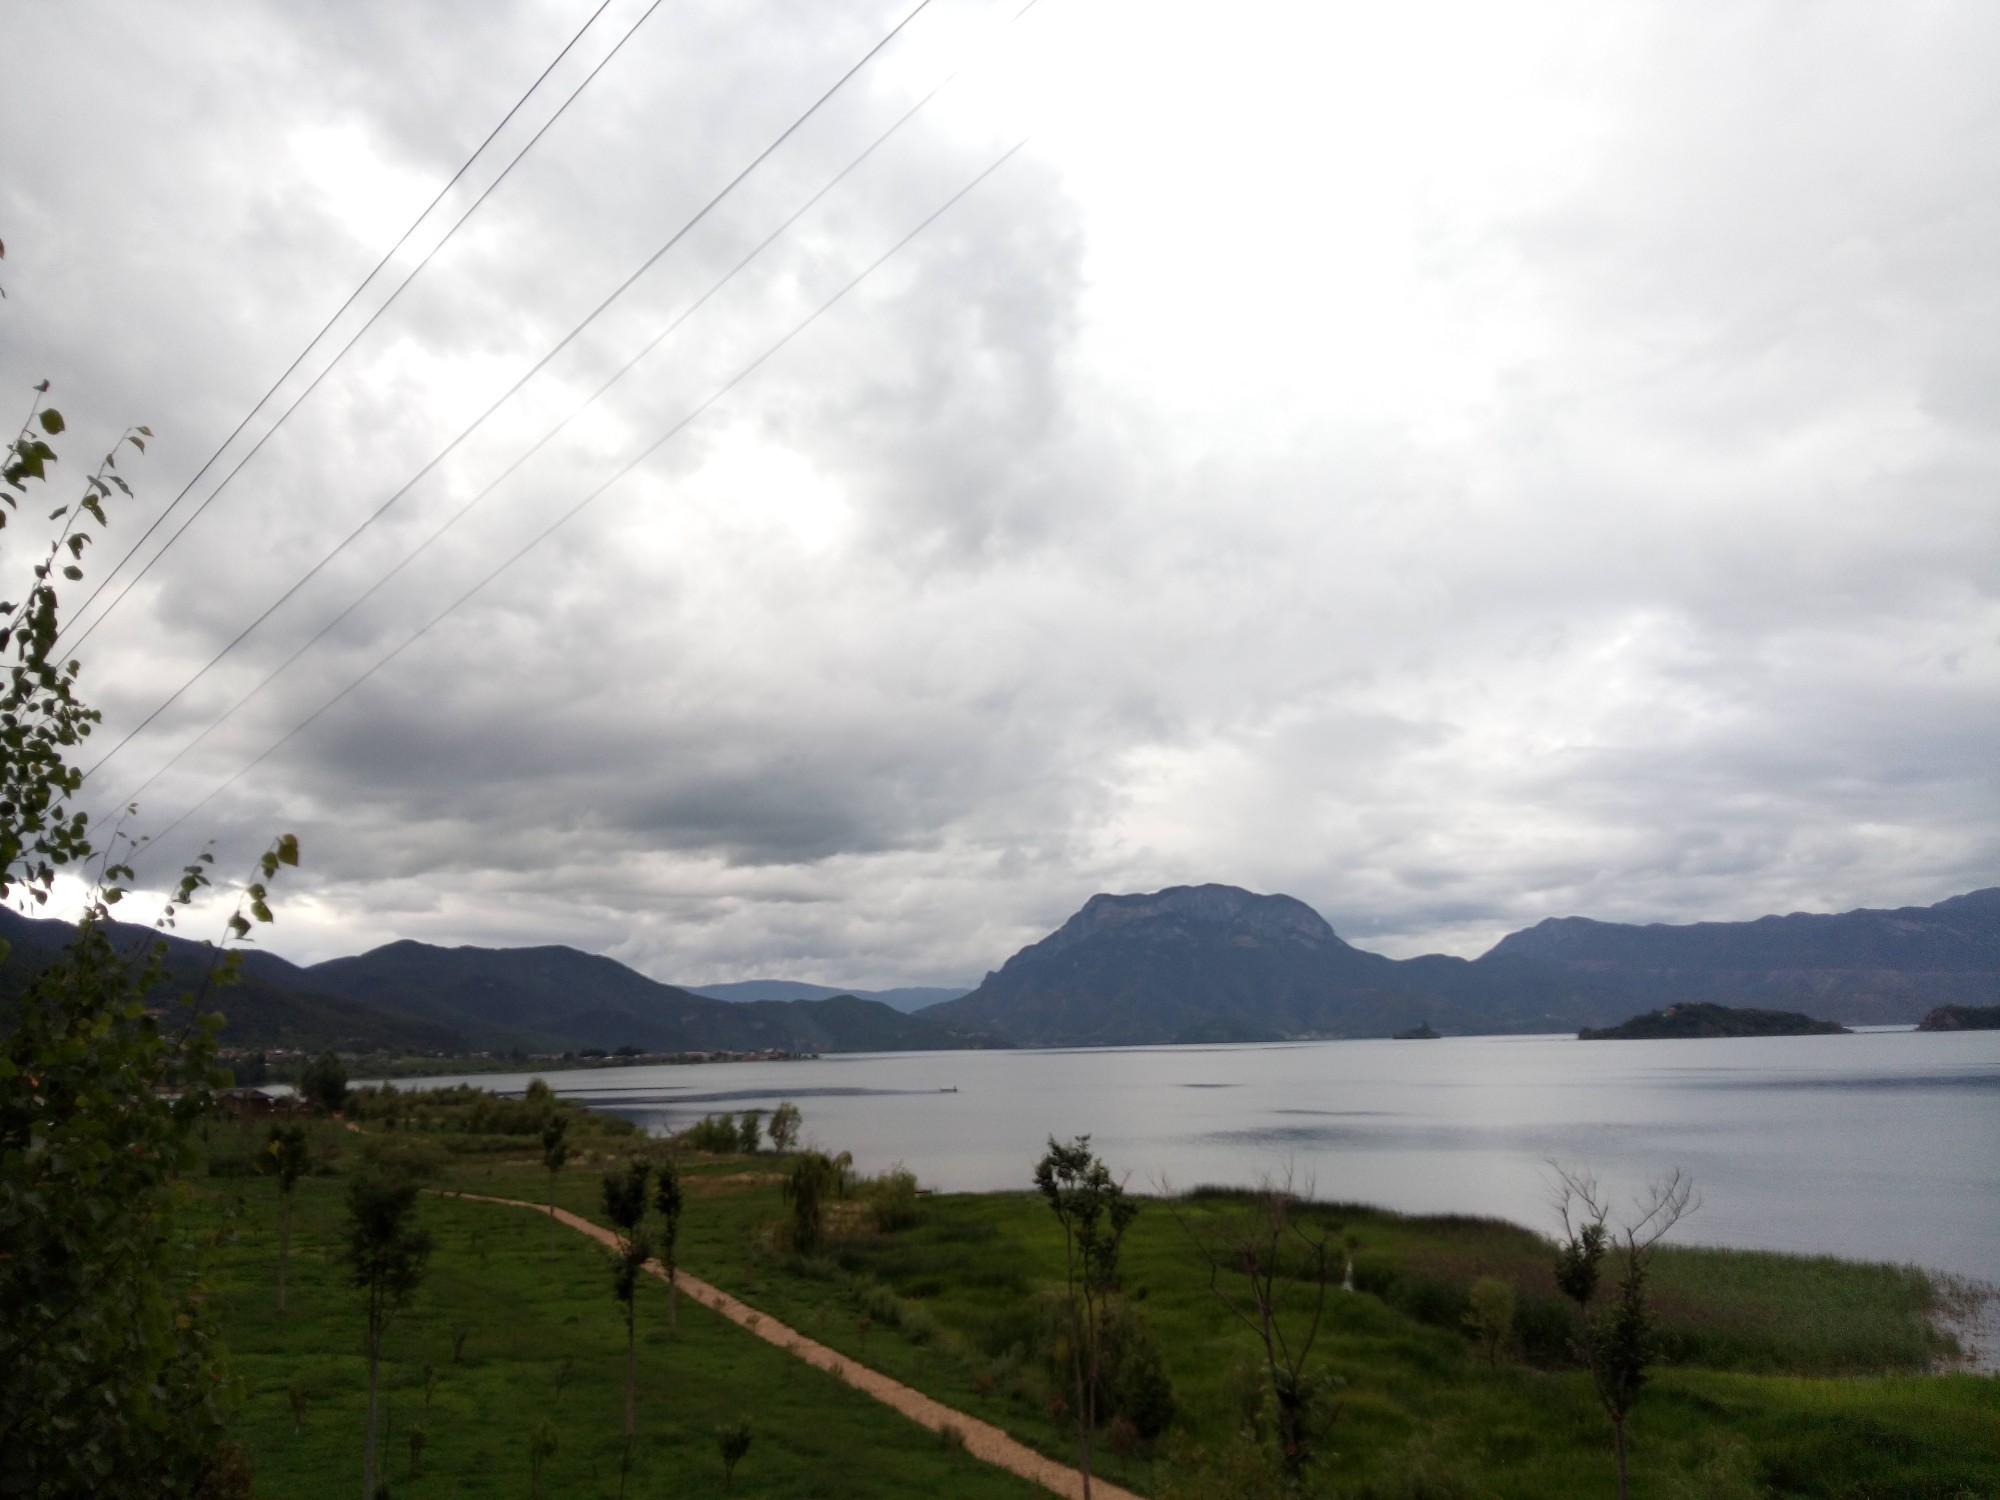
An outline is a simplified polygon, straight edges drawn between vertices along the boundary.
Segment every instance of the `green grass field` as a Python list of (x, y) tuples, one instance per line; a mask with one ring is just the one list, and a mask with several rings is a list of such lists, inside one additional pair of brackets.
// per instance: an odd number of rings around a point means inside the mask
[[(1894, 1268), (1742, 1252), (1678, 1249), (1661, 1254), (1657, 1282), (1668, 1354), (1631, 1421), (1634, 1496), (1940, 1500), (2000, 1496), (2000, 1380), (1925, 1373), (1946, 1345), (1929, 1323), (1936, 1292), (1925, 1277)], [(1541, 1497), (1616, 1493), (1608, 1427), (1584, 1376), (1565, 1361), (1544, 1240), (1512, 1225), (1327, 1206), (1313, 1212), (1357, 1236), (1356, 1292), (1329, 1291), (1317, 1360), (1342, 1382), (1338, 1417), (1309, 1476), (1310, 1493), (1348, 1497)], [(1037, 1352), (1046, 1291), (1062, 1277), (1057, 1225), (1029, 1194), (931, 1195), (916, 1226), (884, 1235), (849, 1213), (827, 1254), (807, 1261), (774, 1249), (782, 1164), (767, 1156), (702, 1160), (691, 1167), (681, 1257), (686, 1268), (812, 1336), (1072, 1462), (1075, 1439), (1048, 1404), (1058, 1389)], [(564, 1433), (544, 1494), (616, 1493), (623, 1336), (603, 1251), (520, 1210), (431, 1198), (422, 1210), (440, 1241), (431, 1277), (390, 1337), (395, 1430), (386, 1467), (397, 1495), (528, 1493), (527, 1432), (545, 1415)], [(665, 1290), (648, 1282), (642, 1301), (642, 1437), (631, 1495), (720, 1494), (715, 1425), (747, 1416), (758, 1436), (735, 1481), (741, 1494), (840, 1495), (1031, 1493), (903, 1419), (683, 1300), (681, 1337), (667, 1338)], [(274, 1318), (275, 1189), (268, 1181), (212, 1179), (211, 1213), (236, 1194), (247, 1204), (219, 1275), (235, 1366), (246, 1382), (238, 1428), (255, 1450), (262, 1493), (351, 1494), (360, 1481), (361, 1317), (330, 1256), (343, 1182), (335, 1175), (302, 1184), (290, 1318)], [(1127, 1240), (1123, 1279), (1172, 1376), (1177, 1416), (1167, 1437), (1120, 1454), (1100, 1449), (1100, 1471), (1146, 1494), (1252, 1495), (1241, 1398), (1255, 1341), (1221, 1309), (1168, 1206), (1149, 1201)], [(539, 1200), (548, 1180), (522, 1142), (404, 1132), (392, 1143), (440, 1163), (439, 1185)], [(1481, 1274), (1516, 1284), (1521, 1336), (1497, 1369), (1488, 1369), (1459, 1325), (1467, 1285)], [(598, 1219), (598, 1178), (644, 1141), (594, 1137), (557, 1181), (557, 1201)], [(1219, 1194), (1180, 1206), (1197, 1228), (1218, 1223), (1239, 1205)], [(429, 1430), (423, 1477), (409, 1480), (405, 1432), (413, 1420)], [(311, 1405), (306, 1432), (294, 1434), (287, 1389), (303, 1378)], [(430, 1416), (422, 1416), (424, 1363), (438, 1371)], [(463, 1361), (452, 1360), (452, 1335), (466, 1329)]]

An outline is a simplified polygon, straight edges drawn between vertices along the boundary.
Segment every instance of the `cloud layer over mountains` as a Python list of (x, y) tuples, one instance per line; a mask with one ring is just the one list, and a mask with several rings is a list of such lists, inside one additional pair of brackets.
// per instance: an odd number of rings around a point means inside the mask
[[(353, 616), (143, 792), (140, 830), (162, 828), (304, 719), (740, 371), (1027, 132), (1029, 145), (653, 457), (173, 833), (162, 866), (213, 838), (226, 864), (295, 828), (307, 852), (273, 944), (309, 961), (387, 941), (577, 944), (682, 982), (782, 974), (862, 985), (970, 981), (1098, 892), (1216, 880), (1301, 897), (1364, 948), (1470, 953), (1547, 915), (1679, 921), (1933, 901), (2000, 876), (1993, 733), (2000, 702), (2000, 100), (2000, 14), (1985, 6), (1247, 6), (1232, 11), (1050, 0), (1029, 12), (940, 0), (578, 344), (91, 782), (111, 808), (508, 465), (953, 67), (974, 65), (649, 359)], [(67, 481), (129, 420), (158, 433), (92, 579), (179, 488), (589, 13), (574, 3), (148, 6), (108, 3), (22, 10), (9, 24), (29, 68), (4, 99), (0, 375), (15, 390), (46, 376), (72, 425)], [(675, 2), (654, 13), (518, 169), (82, 649), (108, 748), (412, 475), (900, 18), (907, 6)], [(560, 99), (645, 7), (616, 0), (550, 81)], [(497, 144), (518, 146), (549, 113), (534, 103)]]

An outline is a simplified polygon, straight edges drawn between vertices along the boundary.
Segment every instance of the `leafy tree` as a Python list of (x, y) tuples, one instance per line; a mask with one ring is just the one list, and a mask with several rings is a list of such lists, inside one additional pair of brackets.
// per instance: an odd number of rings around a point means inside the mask
[(760, 1149), (762, 1111), (748, 1110), (741, 1113), (738, 1136), (738, 1149), (747, 1154), (756, 1154)]
[(290, 1224), (294, 1191), (297, 1181), (310, 1167), (310, 1140), (304, 1127), (295, 1124), (287, 1127), (272, 1126), (263, 1159), (264, 1170), (276, 1177), (281, 1195), (281, 1230), (278, 1281), (278, 1310), (282, 1315), (286, 1309), (286, 1273), (288, 1261)]
[(774, 1150), (781, 1153), (789, 1153), (797, 1143), (802, 1122), (802, 1113), (792, 1101), (784, 1101), (773, 1111), (768, 1127), (768, 1134)]
[(1097, 1399), (1107, 1303), (1118, 1285), (1118, 1263), (1124, 1235), (1139, 1207), (1111, 1177), (1109, 1168), (1089, 1151), (1089, 1135), (1079, 1135), (1067, 1146), (1050, 1137), (1047, 1152), (1035, 1167), (1034, 1181), (1062, 1225), (1065, 1250), (1065, 1297), (1071, 1329), (1072, 1371), (1077, 1400), (1076, 1415), (1084, 1500), (1091, 1496), (1092, 1446), (1097, 1420)]
[[(121, 452), (144, 449), (148, 429), (130, 429), (85, 482), (79, 499), (50, 513), (60, 527), (17, 601), (0, 603), (0, 898), (45, 905), (61, 870), (86, 876), (84, 914), (61, 957), (27, 983), (0, 1044), (0, 1490), (47, 1495), (138, 1496), (240, 1487), (246, 1476), (240, 1453), (220, 1445), (222, 1372), (214, 1325), (199, 1293), (199, 1253), (178, 1220), (196, 1130), (228, 1076), (217, 1067), (208, 992), (232, 978), (241, 955), (220, 951), (187, 994), (161, 1001), (168, 981), (164, 943), (115, 941), (110, 912), (127, 894), (132, 843), (116, 833), (99, 849), (78, 800), (84, 774), (71, 763), (100, 720), (77, 694), (80, 663), (57, 658), (59, 580), (75, 582), (115, 492), (132, 493), (116, 466)], [(32, 485), (47, 480), (66, 421), (42, 402), (46, 381), (0, 463), (0, 529), (12, 520)], [(183, 873), (155, 926), (165, 928), (209, 880), (206, 853)], [(233, 939), (270, 917), (263, 883), (252, 883), (227, 924)], [(286, 837), (263, 856), (264, 879), (297, 860), (296, 841)]]
[(654, 1206), (660, 1217), (659, 1254), (665, 1268), (669, 1291), (670, 1330), (677, 1333), (677, 1240), (684, 1203), (684, 1195), (676, 1163), (670, 1159), (660, 1164), (654, 1190)]
[(646, 1214), (650, 1168), (644, 1161), (633, 1160), (621, 1173), (606, 1174), (602, 1183), (602, 1204), (617, 1236), (614, 1267), (614, 1294), (625, 1310), (628, 1338), (625, 1402), (625, 1460), (621, 1468), (621, 1493), (636, 1426), (636, 1286), (652, 1251), (641, 1232)]
[[(1652, 1185), (1636, 1205), (1636, 1215), (1614, 1232), (1609, 1226), (1610, 1203), (1595, 1177), (1586, 1170), (1557, 1167), (1556, 1204), (1562, 1227), (1555, 1270), (1558, 1288), (1577, 1305), (1576, 1348), (1590, 1375), (1598, 1400), (1612, 1422), (1620, 1500), (1629, 1499), (1626, 1420), (1658, 1355), (1655, 1321), (1647, 1300), (1646, 1289), (1652, 1252), (1679, 1220), (1699, 1206), (1690, 1177), (1679, 1169)], [(1616, 1256), (1619, 1273), (1609, 1308), (1593, 1309), (1606, 1258)]]
[[(554, 1198), (557, 1177), (567, 1161), (569, 1150), (567, 1139), (567, 1117), (552, 1110), (540, 1133), (543, 1165), (548, 1174), (547, 1201), (548, 1243), (553, 1246), (553, 1230), (555, 1221)], [(541, 1080), (535, 1080), (531, 1087), (531, 1096), (534, 1084), (541, 1084)]]
[(1282, 1181), (1266, 1178), (1245, 1210), (1221, 1220), (1205, 1222), (1176, 1210), (1175, 1217), (1207, 1265), (1211, 1292), (1259, 1341), (1264, 1386), (1275, 1414), (1278, 1451), (1286, 1478), (1296, 1485), (1331, 1415), (1324, 1400), (1333, 1385), (1328, 1376), (1309, 1370), (1309, 1360), (1321, 1327), (1338, 1231), (1301, 1223), (1300, 1198), (1289, 1175)]
[(298, 1092), (316, 1112), (330, 1116), (342, 1109), (348, 1099), (348, 1074), (344, 1063), (336, 1052), (330, 1050), (322, 1053), (307, 1064), (298, 1081)]
[(405, 1306), (421, 1283), (433, 1245), (432, 1237), (412, 1223), (419, 1187), (409, 1175), (378, 1168), (363, 1171), (351, 1181), (347, 1198), (348, 1221), (345, 1254), (353, 1286), (363, 1294), (367, 1325), (368, 1393), (363, 1495), (375, 1496), (379, 1366), (383, 1335), (394, 1314)]
[(801, 1256), (816, 1255), (824, 1244), (824, 1201), (838, 1190), (841, 1172), (834, 1160), (820, 1151), (802, 1153), (792, 1165), (783, 1187), (783, 1195), (790, 1208), (790, 1220), (787, 1226), (792, 1250)]

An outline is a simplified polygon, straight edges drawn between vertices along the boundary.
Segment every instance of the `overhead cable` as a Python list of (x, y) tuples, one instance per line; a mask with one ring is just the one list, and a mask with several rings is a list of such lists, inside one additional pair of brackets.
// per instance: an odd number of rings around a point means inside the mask
[(994, 173), (1027, 144), (1025, 138), (1009, 148), (888, 249), (817, 306), (808, 315), (664, 431), (661, 435), (375, 662), (146, 842), (154, 848), (195, 814), (286, 745), (375, 676), (646, 461), (764, 365)]
[(148, 726), (367, 531), (541, 371), (685, 237), (903, 31), (933, 0), (920, 0), (914, 8), (687, 221), (509, 387), (382, 503), (141, 721), (97, 765), (101, 765)]
[[(391, 306), (604, 69), (665, 0), (654, 0), (563, 102), (367, 319), (160, 547), (122, 587), (102, 612), (82, 630), (70, 649), (75, 650), (118, 608), (136, 585), (188, 530)], [(194, 486), (360, 294), (533, 93), (611, 1), (606, 0), (477, 150), (320, 332), (169, 505), (101, 581), (70, 620), (72, 629), (122, 568), (189, 493)]]
[[(668, 323), (651, 340), (562, 419), (468, 499), (387, 572), (250, 687), (145, 780), (115, 800), (113, 807), (131, 803), (313, 648), (358, 611), (632, 371), (908, 123), (960, 75), (955, 69), (906, 111)], [(89, 769), (93, 775), (122, 751), (174, 700), (169, 700), (128, 733)], [(1018, 20), (1036, 1), (1031, 0), (1008, 20)], [(218, 665), (228, 647), (207, 665)], [(200, 677), (200, 673), (183, 685), (182, 692)]]

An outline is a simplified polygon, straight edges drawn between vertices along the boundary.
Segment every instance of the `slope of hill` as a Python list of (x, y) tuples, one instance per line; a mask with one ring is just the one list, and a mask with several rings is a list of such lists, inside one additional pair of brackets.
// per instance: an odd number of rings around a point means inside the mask
[(1569, 1028), (1622, 1014), (1590, 984), (1533, 961), (1503, 961), (1486, 967), (1442, 956), (1400, 962), (1351, 947), (1315, 911), (1287, 895), (1259, 895), (1220, 884), (1133, 895), (1097, 895), (1053, 934), (1016, 954), (965, 998), (926, 1008), (918, 1016), (993, 1031), (1024, 1045), (1101, 1045), (1272, 1040), (1286, 1037), (1387, 1035), (1427, 1021), (1448, 1032)]
[[(448, 1026), (385, 1012), (348, 998), (315, 990), (300, 969), (277, 956), (248, 949), (238, 983), (212, 992), (203, 1005), (226, 1016), (220, 1039), (224, 1045), (251, 1048), (338, 1049), (361, 1052), (450, 1053), (466, 1050), (466, 1039)], [(32, 919), (0, 907), (0, 935), (11, 947), (0, 967), (0, 1012), (20, 994), (35, 975), (56, 957), (74, 929), (70, 923), (51, 919)], [(162, 1004), (181, 990), (198, 986), (211, 961), (212, 950), (205, 944), (167, 935), (169, 975), (174, 989), (157, 997)], [(145, 925), (114, 923), (113, 941), (131, 949), (162, 935)]]
[(355, 956), (331, 960), (303, 970), (307, 983), (389, 1012), (451, 1026), (482, 1045), (562, 1050), (631, 1045), (650, 1051), (782, 1049), (792, 1051), (924, 1050), (989, 1045), (993, 1040), (949, 1023), (917, 1019), (872, 1000), (840, 995), (828, 999), (731, 1003), (655, 981), (608, 958), (561, 946), (509, 949), (445, 948), (404, 940)]
[(1928, 907), (1772, 916), (1746, 922), (1628, 925), (1573, 918), (1550, 919), (1504, 938), (1480, 962), (1500, 958), (1531, 960), (1559, 967), (1572, 977), (1613, 987), (1637, 1003), (1700, 1000), (1805, 1010), (1861, 1024), (1914, 1022), (1939, 1004), (1992, 1004), (2000, 1000), (2000, 886), (1957, 896)]
[(907, 1013), (968, 994), (964, 987), (911, 986), (879, 990), (830, 986), (798, 981), (762, 979), (756, 980), (681, 986), (692, 993), (731, 1002), (833, 999), (844, 995), (878, 1001), (898, 1011)]

